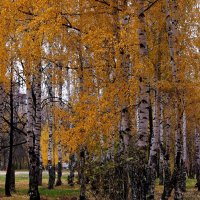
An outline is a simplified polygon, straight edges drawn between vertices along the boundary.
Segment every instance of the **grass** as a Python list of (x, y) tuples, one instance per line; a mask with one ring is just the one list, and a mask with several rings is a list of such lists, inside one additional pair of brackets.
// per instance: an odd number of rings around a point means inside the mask
[[(40, 199), (47, 200), (69, 200), (73, 197), (78, 197), (79, 195), (79, 187), (80, 186), (76, 185), (73, 187), (68, 186), (67, 183), (67, 175), (68, 174), (64, 173), (62, 178), (63, 182), (63, 186), (56, 187), (52, 190), (48, 190), (47, 187), (48, 179), (48, 175), (47, 173), (43, 173), (43, 186), (40, 187), (39, 190), (42, 198)], [(0, 200), (27, 200), (29, 199), (28, 194), (28, 175), (26, 174), (16, 174), (16, 193), (13, 193), (12, 197), (5, 197), (4, 193), (5, 175), (0, 175)], [(197, 188), (194, 187), (197, 180), (193, 179), (188, 179), (187, 182), (187, 191), (184, 195), (184, 200), (200, 200), (200, 192), (197, 191)], [(158, 185), (158, 181), (157, 180), (156, 189), (156, 200), (159, 200), (162, 194), (163, 190), (163, 186)], [(173, 199), (173, 193), (170, 199), (171, 200)]]
[[(54, 199), (66, 199), (63, 197), (69, 197), (69, 199), (72, 197), (78, 197), (79, 195), (79, 187), (80, 186), (76, 185), (73, 187), (68, 186), (67, 183), (67, 175), (65, 172), (62, 177), (63, 185), (61, 186), (55, 187), (55, 188), (51, 190), (47, 189), (48, 177), (47, 173), (43, 173), (43, 185), (39, 187), (39, 191), (42, 198), (43, 199), (53, 200)], [(12, 197), (5, 197), (4, 190), (5, 179), (5, 175), (0, 175), (0, 200), (8, 200), (12, 199), (12, 200), (16, 199), (17, 200), (27, 200), (29, 199), (28, 192), (28, 174), (16, 174), (16, 179), (15, 177), (16, 183), (16, 192), (12, 194)]]
[[(194, 179), (187, 179), (186, 186), (186, 192), (184, 194), (184, 200), (200, 200), (200, 192), (197, 191), (197, 188), (195, 188), (196, 180)], [(163, 186), (158, 185), (158, 184), (157, 182), (156, 189), (156, 200), (160, 200), (160, 198), (162, 194), (163, 190)], [(173, 200), (173, 196), (174, 196), (172, 192), (171, 198), (170, 196), (169, 200)]]

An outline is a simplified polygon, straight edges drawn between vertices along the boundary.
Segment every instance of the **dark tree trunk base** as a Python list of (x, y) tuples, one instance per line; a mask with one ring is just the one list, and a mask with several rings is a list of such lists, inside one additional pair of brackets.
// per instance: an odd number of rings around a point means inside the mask
[(86, 197), (85, 196), (81, 196), (81, 194), (79, 200), (86, 200)]
[[(73, 187), (74, 185), (74, 172), (77, 165), (77, 163), (76, 156), (73, 154), (71, 155), (70, 156), (69, 169), (70, 173), (68, 177), (68, 184)], [(79, 177), (80, 173), (78, 171), (78, 183), (76, 184), (80, 184), (80, 175)]]
[(36, 155), (34, 151), (34, 148), (30, 148), (29, 151), (30, 166), (29, 171), (29, 192), (30, 200), (40, 200), (40, 196), (38, 188), (38, 183), (39, 169), (40, 171), (39, 166), (39, 156)]
[(159, 185), (164, 185), (164, 181), (163, 172), (163, 162), (160, 162), (159, 165)]
[(41, 186), (42, 186), (42, 173), (43, 171), (40, 166), (39, 172), (38, 181), (38, 185)]
[(14, 166), (12, 166), (11, 171), (10, 184), (10, 190), (11, 192), (15, 192), (16, 191), (15, 188), (15, 171)]
[(62, 173), (62, 163), (60, 162), (58, 162), (58, 175), (56, 183), (56, 186), (58, 186), (62, 185), (62, 179), (61, 181)]
[(49, 168), (49, 176), (48, 189), (53, 189), (54, 188), (55, 180), (55, 167), (50, 165)]

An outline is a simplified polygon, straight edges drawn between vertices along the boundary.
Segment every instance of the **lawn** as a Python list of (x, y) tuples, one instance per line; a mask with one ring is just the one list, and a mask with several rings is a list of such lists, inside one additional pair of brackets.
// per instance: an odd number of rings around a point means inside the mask
[[(72, 200), (78, 199), (79, 193), (79, 187), (80, 186), (76, 185), (73, 187), (68, 186), (67, 183), (67, 174), (66, 172), (64, 173), (62, 178), (63, 182), (63, 186), (56, 187), (52, 190), (48, 190), (47, 187), (48, 180), (48, 176), (47, 172), (43, 172), (43, 184), (44, 185), (39, 188), (42, 200), (69, 200), (74, 199)], [(27, 192), (28, 194), (28, 174), (16, 174), (16, 193), (13, 193), (12, 197), (5, 197), (4, 193), (5, 175), (0, 174), (0, 200), (10, 200), (8, 199), (17, 200), (28, 200), (29, 198)], [(184, 199), (187, 200), (200, 200), (200, 194), (194, 186), (197, 180), (193, 179), (188, 179), (187, 182), (187, 191), (184, 195)], [(156, 200), (159, 200), (161, 196), (163, 190), (163, 186), (159, 186), (157, 182), (156, 187)], [(173, 194), (170, 199), (170, 200), (173, 199)]]
[[(194, 187), (196, 183), (196, 180), (194, 179), (187, 179), (186, 187), (187, 189), (185, 190), (187, 190), (184, 194), (184, 200), (200, 200), (200, 192), (197, 191), (197, 188)], [(163, 186), (159, 186), (157, 182), (156, 189), (156, 200), (160, 200), (160, 198), (162, 194), (163, 190)], [(173, 198), (173, 193), (171, 197), (169, 200), (172, 200)]]
[[(43, 175), (43, 185), (39, 187), (39, 190), (41, 195), (41, 199), (44, 200), (54, 200), (52, 199), (61, 200), (68, 200), (74, 199), (79, 196), (79, 187), (80, 186), (76, 185), (73, 187), (68, 186), (67, 183), (67, 173), (64, 173), (62, 178), (63, 184), (64, 185), (56, 187), (52, 190), (47, 189), (48, 177), (48, 176), (47, 172), (44, 172)], [(28, 192), (28, 174), (16, 174), (16, 192), (12, 194), (12, 197), (5, 197), (4, 193), (5, 175), (0, 175), (0, 200), (8, 200), (10, 199), (15, 200), (13, 199), (20, 200), (27, 200), (29, 199)]]

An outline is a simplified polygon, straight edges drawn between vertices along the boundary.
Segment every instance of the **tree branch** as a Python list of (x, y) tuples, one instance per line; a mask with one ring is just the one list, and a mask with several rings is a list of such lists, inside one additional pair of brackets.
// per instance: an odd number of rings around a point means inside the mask
[(143, 13), (147, 11), (155, 4), (160, 0), (157, 0), (151, 3), (150, 4), (147, 8), (144, 9)]
[[(24, 141), (22, 142), (17, 144), (11, 145), (14, 147), (19, 146), (23, 144), (26, 144), (27, 142), (28, 141)], [(1, 149), (11, 148), (10, 147), (10, 146), (2, 146)]]

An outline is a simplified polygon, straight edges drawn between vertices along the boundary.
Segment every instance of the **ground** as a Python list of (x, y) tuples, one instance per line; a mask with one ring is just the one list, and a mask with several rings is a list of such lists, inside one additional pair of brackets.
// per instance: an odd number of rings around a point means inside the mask
[[(43, 200), (68, 200), (75, 199), (77, 198), (74, 198), (79, 196), (79, 187), (75, 185), (74, 187), (71, 187), (67, 185), (67, 174), (65, 171), (63, 174), (62, 180), (64, 185), (56, 187), (52, 190), (48, 190), (47, 188), (48, 178), (48, 174), (47, 172), (43, 172), (43, 185), (39, 189), (42, 199)], [(5, 197), (4, 192), (5, 176), (5, 172), (0, 172), (0, 200), (11, 200), (9, 199), (16, 200), (28, 200), (28, 172), (16, 172), (16, 193), (13, 193), (12, 197)]]
[[(52, 190), (48, 190), (47, 187), (48, 177), (48, 173), (44, 171), (43, 176), (43, 186), (39, 188), (42, 199), (43, 200), (74, 200), (78, 199), (79, 193), (79, 187), (80, 186), (76, 185), (73, 187), (68, 186), (67, 183), (67, 172), (63, 173), (62, 181), (63, 179), (63, 184), (62, 186), (56, 187)], [(16, 193), (13, 194), (12, 197), (5, 197), (4, 192), (5, 176), (5, 172), (0, 172), (0, 200), (28, 200), (28, 193), (27, 195), (28, 189), (28, 172), (16, 172)], [(187, 191), (184, 195), (184, 200), (200, 200), (200, 194), (194, 186), (196, 182), (195, 179), (188, 179), (187, 182)], [(156, 200), (159, 200), (163, 190), (163, 186), (159, 186), (157, 183), (156, 190)]]
[[(200, 192), (197, 191), (197, 188), (194, 187), (196, 183), (196, 180), (194, 179), (187, 179), (187, 183), (186, 187), (187, 192), (184, 193), (184, 200), (200, 200)], [(157, 183), (156, 190), (156, 200), (160, 200), (160, 198), (162, 194), (163, 190), (163, 186), (159, 186)], [(168, 200), (173, 200), (173, 194), (172, 197)]]

